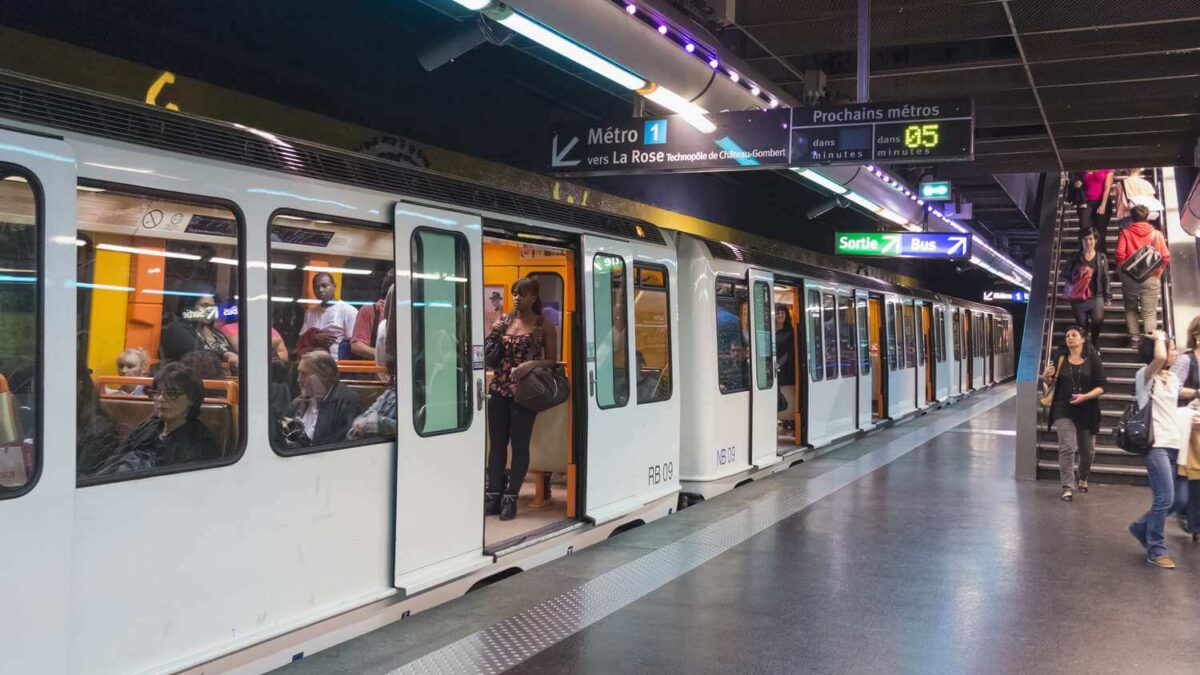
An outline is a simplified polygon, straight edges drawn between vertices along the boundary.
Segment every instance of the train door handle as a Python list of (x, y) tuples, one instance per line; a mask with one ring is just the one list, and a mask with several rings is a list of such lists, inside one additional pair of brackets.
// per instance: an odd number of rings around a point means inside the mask
[(476, 382), (477, 402), (477, 410), (481, 411), (483, 410), (485, 398), (484, 383), (482, 378), (477, 378)]
[(596, 393), (596, 375), (594, 370), (589, 370), (589, 396), (594, 397)]

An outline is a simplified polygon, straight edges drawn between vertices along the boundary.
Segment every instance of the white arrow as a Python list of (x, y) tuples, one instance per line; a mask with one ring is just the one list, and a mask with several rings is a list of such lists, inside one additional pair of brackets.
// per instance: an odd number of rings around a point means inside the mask
[(882, 237), (885, 241), (885, 245), (881, 251), (881, 253), (888, 253), (889, 251), (893, 251), (898, 255), (901, 253), (900, 248), (901, 240), (901, 236), (897, 234), (893, 234), (889, 235), (885, 235)]
[(948, 255), (954, 255), (956, 252), (965, 256), (969, 239), (965, 237), (952, 236), (947, 238), (953, 243), (948, 252)]
[(558, 148), (558, 135), (554, 134), (552, 141), (552, 159), (551, 163), (552, 167), (572, 167), (579, 164), (581, 160), (568, 160), (564, 159), (577, 143), (579, 139), (578, 137), (573, 137), (560, 152)]

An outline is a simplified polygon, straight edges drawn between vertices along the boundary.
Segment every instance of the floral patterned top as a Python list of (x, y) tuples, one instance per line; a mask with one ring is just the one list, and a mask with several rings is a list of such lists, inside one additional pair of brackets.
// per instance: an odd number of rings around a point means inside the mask
[(544, 354), (544, 334), (542, 328), (542, 317), (538, 316), (533, 333), (521, 335), (511, 335), (507, 333), (511, 319), (506, 318), (502, 326), (496, 329), (503, 344), (503, 353), (500, 363), (494, 371), (494, 375), (489, 387), (489, 393), (509, 398), (515, 396), (515, 382), (512, 378), (512, 371), (519, 365), (528, 361), (543, 358)]

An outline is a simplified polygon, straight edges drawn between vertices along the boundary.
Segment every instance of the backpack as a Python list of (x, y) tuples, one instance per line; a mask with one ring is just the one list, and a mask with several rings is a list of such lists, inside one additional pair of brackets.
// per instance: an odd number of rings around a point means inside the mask
[(1122, 272), (1138, 282), (1144, 281), (1154, 274), (1164, 263), (1164, 259), (1155, 246), (1161, 236), (1159, 232), (1153, 231), (1151, 235), (1151, 241), (1137, 250), (1124, 261), (1120, 268)]
[(1153, 446), (1154, 441), (1152, 419), (1153, 397), (1154, 382), (1152, 380), (1151, 387), (1146, 406), (1139, 406), (1136, 399), (1126, 408), (1113, 430), (1113, 435), (1117, 446), (1123, 450), (1132, 454), (1145, 455)]

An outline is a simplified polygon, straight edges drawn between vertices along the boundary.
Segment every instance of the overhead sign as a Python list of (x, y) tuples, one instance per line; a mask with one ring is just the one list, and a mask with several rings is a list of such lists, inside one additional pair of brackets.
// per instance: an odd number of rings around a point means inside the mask
[(948, 181), (940, 181), (936, 182), (923, 182), (919, 184), (919, 198), (929, 201), (947, 201), (951, 199), (952, 192), (951, 183)]
[(842, 233), (835, 234), (835, 253), (841, 255), (884, 257), (959, 259), (969, 258), (971, 251), (971, 239), (969, 235), (952, 233), (890, 233), (870, 232)]
[(1029, 292), (1021, 289), (1013, 289), (1009, 290), (988, 290), (983, 292), (983, 300), (986, 302), (999, 302), (1028, 303), (1029, 296)]
[(576, 175), (629, 174), (659, 172), (751, 170), (841, 164), (950, 161), (972, 159), (973, 109), (970, 99), (953, 99), (711, 113), (705, 116), (718, 127), (711, 133), (700, 132), (680, 116), (623, 120), (619, 123), (557, 128), (548, 139), (548, 168), (557, 173)]

